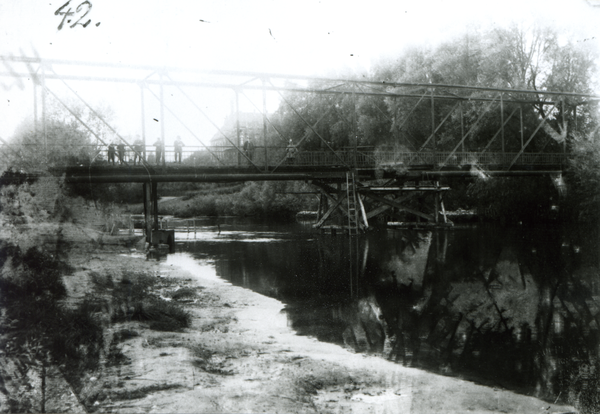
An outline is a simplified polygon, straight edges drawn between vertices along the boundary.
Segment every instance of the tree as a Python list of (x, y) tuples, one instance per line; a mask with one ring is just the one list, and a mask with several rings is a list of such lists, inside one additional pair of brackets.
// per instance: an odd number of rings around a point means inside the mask
[[(486, 31), (472, 29), (468, 34), (448, 41), (434, 48), (408, 49), (397, 61), (384, 63), (375, 69), (374, 80), (417, 83), (450, 84), (535, 91), (544, 90), (589, 93), (593, 90), (593, 80), (596, 54), (588, 45), (562, 39), (553, 28), (539, 26), (527, 27), (514, 25), (507, 28), (497, 28)], [(503, 95), (505, 99), (528, 100), (539, 100), (535, 106), (522, 106), (525, 130), (532, 132), (543, 118), (550, 115), (547, 121), (549, 128), (538, 132), (539, 138), (532, 142), (530, 149), (534, 151), (561, 149), (564, 136), (570, 141), (576, 123), (579, 130), (594, 127), (589, 107), (580, 105), (571, 98), (559, 102), (553, 110), (548, 104), (550, 97), (514, 92)], [(468, 148), (480, 150), (500, 127), (498, 114), (499, 102), (491, 106), (490, 113), (483, 116), (475, 126), (475, 121), (481, 116), (488, 105), (472, 101), (463, 105), (462, 129), (459, 109), (455, 111), (436, 134), (438, 149), (446, 150), (453, 147), (463, 132), (475, 127), (466, 143)], [(390, 99), (386, 101), (395, 121), (393, 125), (398, 138), (418, 149), (431, 134), (431, 102), (426, 98), (415, 108), (418, 98), (404, 99)], [(493, 96), (484, 92), (438, 88), (413, 88), (410, 92), (425, 95), (432, 92), (441, 94), (450, 92), (454, 95), (474, 98)], [(515, 116), (505, 127), (507, 150), (520, 150), (520, 120)], [(438, 127), (443, 117), (453, 109), (454, 101), (435, 99), (434, 122)], [(504, 118), (519, 107), (515, 103), (504, 102)], [(397, 92), (407, 92), (407, 88), (396, 88)]]
[(109, 122), (113, 115), (112, 109), (105, 105), (93, 110), (81, 104), (73, 103), (68, 104), (69, 110), (55, 101), (49, 101), (44, 130), (40, 121), (36, 126), (29, 120), (23, 121), (10, 141), (10, 150), (4, 153), (8, 161), (8, 165), (16, 169), (28, 171), (35, 171), (43, 167), (60, 167), (68, 165), (88, 165), (94, 161), (102, 158), (101, 149), (104, 143), (112, 141), (113, 134), (106, 125), (96, 114), (100, 115), (105, 120)]

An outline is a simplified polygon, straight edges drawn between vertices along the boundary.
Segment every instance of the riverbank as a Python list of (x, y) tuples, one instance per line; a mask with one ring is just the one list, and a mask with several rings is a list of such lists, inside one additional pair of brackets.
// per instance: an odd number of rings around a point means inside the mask
[(127, 413), (152, 412), (320, 412), (327, 413), (374, 412), (446, 413), (457, 412), (495, 413), (574, 412), (573, 407), (557, 405), (504, 390), (481, 386), (456, 378), (435, 375), (389, 362), (380, 358), (352, 353), (338, 346), (295, 335), (288, 327), (281, 302), (229, 284), (218, 278), (210, 264), (203, 265), (184, 255), (170, 256), (165, 263), (148, 260), (142, 252), (121, 246), (106, 246), (90, 252), (79, 245), (71, 251), (70, 261), (76, 270), (65, 279), (71, 298), (83, 298), (92, 286), (93, 275), (111, 274), (116, 284), (123, 275), (132, 272), (141, 273), (161, 281), (152, 287), (152, 293), (179, 303), (191, 316), (191, 327), (174, 332), (150, 329), (147, 323), (140, 321), (112, 323), (106, 335), (119, 336), (119, 341), (113, 341), (115, 361), (84, 379), (80, 397), (90, 411)]

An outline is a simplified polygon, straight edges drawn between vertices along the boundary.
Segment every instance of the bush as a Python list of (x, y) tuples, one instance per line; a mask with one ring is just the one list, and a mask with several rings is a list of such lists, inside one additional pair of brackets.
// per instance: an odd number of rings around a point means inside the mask
[(142, 301), (137, 301), (133, 303), (126, 309), (120, 308), (113, 316), (113, 322), (136, 320), (135, 321), (148, 322), (150, 329), (165, 331), (176, 331), (190, 326), (191, 320), (191, 315), (175, 304), (159, 299), (153, 298)]
[[(13, 373), (11, 380), (15, 388), (26, 388), (29, 381), (27, 372), (34, 370), (43, 379), (47, 368), (51, 363), (62, 367), (70, 383), (77, 383), (81, 370), (96, 367), (103, 347), (103, 334), (101, 324), (93, 317), (94, 313), (86, 303), (76, 307), (68, 307), (60, 301), (67, 293), (61, 275), (70, 269), (67, 265), (38, 248), (32, 248), (23, 254), (19, 247), (0, 241), (0, 309), (2, 316), (1, 324), (0, 349), (4, 350), (7, 356), (17, 359), (21, 365), (21, 378)], [(36, 397), (29, 392), (27, 394), (33, 402)], [(7, 373), (0, 372), (6, 378)]]

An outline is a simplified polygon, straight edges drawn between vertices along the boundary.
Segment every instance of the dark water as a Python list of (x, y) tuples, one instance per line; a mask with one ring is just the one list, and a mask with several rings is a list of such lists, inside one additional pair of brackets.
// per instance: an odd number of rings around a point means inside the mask
[(397, 363), (510, 389), (553, 400), (557, 399), (572, 403), (597, 385), (600, 369), (600, 246), (598, 233), (588, 228), (509, 228), (497, 226), (471, 227), (446, 231), (377, 231), (361, 237), (317, 235), (308, 226), (297, 223), (292, 225), (255, 224), (234, 219), (220, 222), (198, 221), (197, 236), (178, 233), (177, 250), (214, 265), (219, 276), (235, 284), (278, 299), (284, 303), (290, 326), (300, 335), (308, 335), (361, 352), (378, 354)]

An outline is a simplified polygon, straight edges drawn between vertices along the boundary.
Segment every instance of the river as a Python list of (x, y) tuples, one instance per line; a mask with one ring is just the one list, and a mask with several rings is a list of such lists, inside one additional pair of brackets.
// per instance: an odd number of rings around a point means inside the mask
[(196, 220), (195, 231), (182, 221), (176, 234), (176, 250), (170, 257), (176, 262), (178, 255), (191, 256), (203, 265), (214, 267), (218, 276), (232, 283), (280, 300), (290, 327), (300, 335), (307, 335), (363, 353), (375, 354), (404, 365), (550, 399), (573, 399), (598, 380), (600, 347), (600, 239), (597, 233), (581, 227), (504, 227), (496, 225), (470, 225), (450, 230), (424, 231), (376, 230), (360, 237), (319, 235), (307, 223), (279, 224), (220, 218)]

